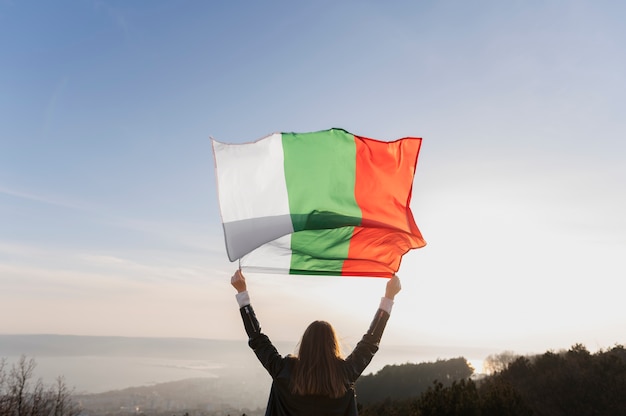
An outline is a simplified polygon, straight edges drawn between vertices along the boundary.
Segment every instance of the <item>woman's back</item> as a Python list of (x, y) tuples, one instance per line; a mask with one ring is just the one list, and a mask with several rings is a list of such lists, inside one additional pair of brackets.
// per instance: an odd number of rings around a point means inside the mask
[(344, 392), (340, 397), (332, 398), (326, 395), (301, 395), (293, 393), (291, 386), (292, 377), (297, 358), (288, 356), (283, 359), (283, 365), (278, 374), (274, 375), (267, 406), (266, 415), (274, 415), (278, 416), (289, 415), (316, 416), (330, 416), (357, 415), (357, 408), (356, 397), (353, 385), (345, 385)]
[(336, 335), (331, 325), (323, 321), (314, 321), (307, 329), (301, 340), (298, 357), (280, 355), (268, 337), (262, 333), (260, 325), (252, 308), (243, 275), (237, 270), (230, 283), (238, 290), (237, 299), (246, 332), (249, 338), (248, 343), (273, 380), (265, 415), (279, 416), (338, 415), (354, 416), (358, 415), (354, 384), (370, 362), (376, 352), (390, 313), (394, 297), (400, 290), (399, 280), (396, 276), (388, 281), (384, 297), (368, 330), (348, 357), (342, 359)]

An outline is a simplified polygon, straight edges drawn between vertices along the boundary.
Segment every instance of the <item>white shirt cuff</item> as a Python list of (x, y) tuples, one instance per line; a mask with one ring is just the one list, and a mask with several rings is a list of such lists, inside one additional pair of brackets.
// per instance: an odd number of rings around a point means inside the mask
[(390, 314), (392, 309), (393, 304), (394, 304), (393, 300), (390, 299), (382, 296), (379, 308), (385, 311)]
[(236, 298), (240, 308), (245, 306), (250, 305), (250, 299), (247, 289), (246, 291), (240, 292), (236, 294)]

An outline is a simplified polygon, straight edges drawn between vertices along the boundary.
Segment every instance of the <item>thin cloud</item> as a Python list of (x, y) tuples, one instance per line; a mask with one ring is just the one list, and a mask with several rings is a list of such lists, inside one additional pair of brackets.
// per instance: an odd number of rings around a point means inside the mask
[(18, 244), (0, 241), (0, 274), (3, 278), (16, 277), (32, 279), (55, 280), (74, 282), (81, 282), (86, 280), (97, 281), (105, 280), (109, 283), (133, 281), (138, 282), (178, 282), (195, 281), (205, 278), (207, 271), (206, 256), (193, 257), (185, 256), (184, 261), (175, 252), (166, 257), (163, 252), (155, 251), (140, 253), (142, 258), (132, 258), (103, 253), (96, 253), (71, 249), (56, 249), (52, 247)]
[(51, 205), (73, 209), (79, 209), (83, 210), (87, 208), (83, 205), (67, 199), (56, 196), (34, 193), (27, 191), (14, 189), (0, 184), (0, 194), (2, 194), (21, 199), (38, 202)]
[(97, 221), (103, 224), (127, 230), (137, 231), (148, 236), (156, 237), (160, 240), (174, 243), (187, 250), (192, 249), (198, 252), (209, 253), (213, 255), (224, 255), (224, 247), (222, 237), (222, 230), (217, 227), (215, 221), (200, 224), (178, 223), (159, 221), (148, 221), (141, 219), (111, 215), (106, 207), (96, 206), (70, 198), (12, 188), (0, 184), (0, 193), (9, 196), (23, 200), (79, 211), (89, 214)]
[(200, 279), (207, 274), (201, 267), (186, 266), (188, 267), (174, 266), (156, 266), (152, 264), (147, 264), (125, 258), (108, 255), (96, 255), (88, 254), (81, 257), (89, 266), (98, 269), (108, 270), (112, 272), (118, 272), (124, 275), (131, 276), (136, 279), (140, 279), (144, 281), (162, 280), (173, 281), (179, 281)]

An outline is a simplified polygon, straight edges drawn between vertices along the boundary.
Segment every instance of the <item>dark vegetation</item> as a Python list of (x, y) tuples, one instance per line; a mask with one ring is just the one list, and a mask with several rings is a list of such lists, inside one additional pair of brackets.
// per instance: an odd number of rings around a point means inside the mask
[[(493, 416), (626, 415), (626, 349), (621, 345), (592, 354), (582, 345), (578, 344), (565, 351), (555, 352), (551, 351), (535, 356), (517, 356), (509, 351), (488, 357), (484, 364), (491, 374), (478, 378), (463, 357), (429, 363), (395, 365), (387, 366), (375, 374), (362, 376), (357, 385), (360, 416)], [(0, 360), (0, 416), (75, 416), (79, 414), (92, 416), (140, 414), (159, 416), (188, 415), (193, 416), (264, 415), (264, 408), (244, 408), (241, 395), (251, 394), (242, 385), (227, 386), (235, 394), (220, 404), (210, 397), (218, 391), (217, 380), (186, 380), (147, 387), (135, 388), (93, 395), (72, 395), (60, 378), (54, 386), (46, 387), (39, 381), (32, 381), (34, 361), (23, 358), (9, 369), (4, 360)], [(193, 404), (196, 396), (204, 397), (203, 401)], [(81, 412), (76, 402), (83, 404)]]
[[(403, 389), (391, 390), (387, 397), (374, 403), (363, 402), (361, 391), (359, 395), (362, 416), (432, 416), (436, 415), (463, 416), (505, 416), (626, 415), (626, 349), (621, 345), (592, 354), (583, 345), (577, 344), (567, 351), (557, 353), (549, 351), (542, 355), (530, 357), (519, 356), (514, 359), (507, 353), (501, 357), (507, 361), (500, 371), (478, 380), (463, 378), (454, 380), (443, 377), (432, 381), (430, 386), (420, 396), (411, 396)], [(394, 373), (407, 380), (417, 380), (416, 373), (407, 378), (407, 368), (389, 368), (384, 380), (394, 380)], [(378, 388), (385, 389), (382, 380)]]
[(374, 375), (361, 376), (357, 382), (356, 387), (359, 402), (364, 405), (382, 401), (388, 398), (398, 399), (403, 398), (417, 397), (427, 390), (432, 384), (434, 380), (440, 380), (443, 385), (448, 386), (454, 381), (468, 378), (473, 374), (473, 370), (464, 358), (448, 359), (416, 364), (390, 365), (386, 366)]

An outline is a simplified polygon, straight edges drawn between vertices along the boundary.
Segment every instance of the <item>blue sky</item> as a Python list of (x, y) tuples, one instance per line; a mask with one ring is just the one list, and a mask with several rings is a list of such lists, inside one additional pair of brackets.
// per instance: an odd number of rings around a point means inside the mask
[[(229, 278), (235, 267), (226, 258), (216, 196), (210, 136), (225, 142), (251, 141), (278, 131), (307, 132), (339, 126), (355, 134), (386, 140), (412, 135), (424, 138), (414, 186), (412, 210), (429, 246), (406, 255), (399, 273), (405, 286), (397, 301), (384, 342), (402, 344), (479, 346), (524, 352), (566, 348), (579, 341), (592, 350), (624, 342), (626, 322), (621, 289), (626, 270), (626, 121), (626, 52), (625, 5), (616, 1), (305, 2), (103, 1), (17, 2), (0, 0), (0, 317), (0, 333), (39, 333), (216, 338), (244, 338)], [(250, 275), (251, 296), (268, 333), (276, 339), (296, 340), (311, 319), (329, 319), (351, 344), (364, 332), (385, 285), (378, 279), (349, 279)]]

